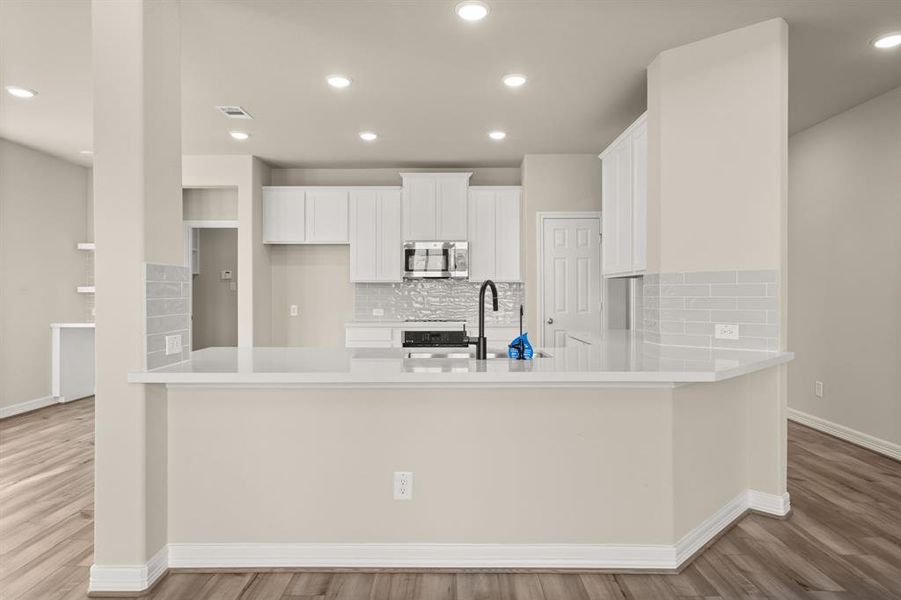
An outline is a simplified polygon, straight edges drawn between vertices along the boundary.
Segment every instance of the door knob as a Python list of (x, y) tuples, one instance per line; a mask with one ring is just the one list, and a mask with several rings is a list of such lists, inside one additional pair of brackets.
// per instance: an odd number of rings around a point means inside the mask
[(546, 322), (549, 325), (553, 324), (554, 322), (553, 318), (548, 318)]

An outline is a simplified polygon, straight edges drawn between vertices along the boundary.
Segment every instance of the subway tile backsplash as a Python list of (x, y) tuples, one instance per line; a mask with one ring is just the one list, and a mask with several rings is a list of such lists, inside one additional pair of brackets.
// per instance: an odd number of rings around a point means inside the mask
[[(182, 266), (151, 264), (146, 264), (144, 277), (145, 281), (145, 304), (146, 368), (153, 369), (188, 360), (191, 351), (190, 324), (191, 277), (189, 268)], [(182, 335), (182, 353), (165, 355), (166, 335)]]
[[(476, 323), (478, 318), (478, 299), (481, 282), (445, 280), (408, 280), (398, 283), (359, 283), (355, 285), (355, 321), (392, 321), (437, 319), (462, 320), (472, 324)], [(519, 307), (524, 301), (523, 283), (497, 283), (499, 312), (491, 311), (490, 300), (486, 298), (486, 324), (517, 324), (519, 317)], [(384, 311), (382, 316), (373, 315), (374, 309)]]
[[(661, 344), (705, 348), (725, 348), (765, 350), (777, 350), (780, 336), (778, 311), (779, 307), (779, 272), (775, 270), (683, 272), (649, 274), (644, 277), (643, 296), (643, 330), (647, 341)], [(714, 334), (716, 323), (739, 324), (739, 340), (717, 339)]]

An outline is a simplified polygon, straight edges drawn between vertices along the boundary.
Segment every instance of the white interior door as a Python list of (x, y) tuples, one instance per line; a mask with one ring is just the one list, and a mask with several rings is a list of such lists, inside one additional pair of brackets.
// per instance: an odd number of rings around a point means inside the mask
[(565, 347), (566, 331), (597, 333), (601, 330), (600, 255), (600, 219), (596, 217), (580, 218), (542, 218), (543, 262), (542, 266), (543, 298), (543, 346)]

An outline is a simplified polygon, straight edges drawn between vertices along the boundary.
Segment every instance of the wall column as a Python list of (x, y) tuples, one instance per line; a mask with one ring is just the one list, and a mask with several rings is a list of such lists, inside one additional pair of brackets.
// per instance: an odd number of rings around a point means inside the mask
[(156, 574), (152, 557), (165, 557), (167, 515), (166, 464), (166, 403), (164, 390), (126, 382), (127, 371), (144, 368), (144, 262), (181, 265), (183, 258), (181, 171), (179, 10), (177, 0), (133, 0), (128, 2), (92, 1), (94, 128), (94, 222), (96, 246), (96, 420), (95, 551), (90, 584), (92, 591), (136, 591), (149, 586)]

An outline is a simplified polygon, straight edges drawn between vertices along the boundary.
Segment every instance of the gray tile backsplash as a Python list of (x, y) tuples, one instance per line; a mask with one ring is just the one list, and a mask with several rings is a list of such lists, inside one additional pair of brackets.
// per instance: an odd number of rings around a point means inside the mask
[[(648, 341), (661, 344), (705, 348), (724, 348), (770, 350), (777, 350), (780, 336), (779, 325), (779, 272), (775, 270), (755, 270), (751, 271), (716, 271), (649, 274), (644, 277), (643, 330)], [(739, 340), (716, 339), (714, 335), (716, 323), (739, 325)]]
[[(359, 283), (355, 285), (355, 321), (392, 321), (436, 319), (463, 320), (475, 324), (478, 318), (478, 298), (481, 282), (445, 280), (408, 280), (398, 283)], [(486, 324), (518, 324), (520, 306), (524, 301), (524, 288), (522, 283), (497, 283), (499, 311), (495, 313), (490, 308), (490, 300), (486, 300)], [(373, 309), (380, 309), (385, 313), (381, 316), (372, 315)]]
[[(169, 265), (146, 264), (144, 277), (145, 281), (145, 304), (146, 368), (152, 369), (188, 360), (191, 351), (190, 324), (191, 277), (188, 267)], [(165, 338), (169, 335), (182, 335), (182, 353), (165, 355), (166, 342)]]

